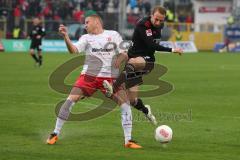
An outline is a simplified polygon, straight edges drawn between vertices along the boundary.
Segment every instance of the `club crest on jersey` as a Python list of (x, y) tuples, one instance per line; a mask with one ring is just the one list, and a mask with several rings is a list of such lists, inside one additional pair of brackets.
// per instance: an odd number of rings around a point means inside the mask
[(107, 40), (109, 42), (112, 40), (111, 37), (108, 37)]
[(147, 37), (148, 36), (152, 36), (152, 30), (151, 29), (147, 29), (146, 32)]

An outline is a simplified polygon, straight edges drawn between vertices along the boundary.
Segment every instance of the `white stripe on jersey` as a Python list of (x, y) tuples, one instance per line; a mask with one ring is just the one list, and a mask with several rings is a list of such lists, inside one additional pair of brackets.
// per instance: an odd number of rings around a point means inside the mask
[[(119, 49), (119, 45), (122, 41), (122, 38), (119, 33), (115, 31), (105, 30), (104, 31), (104, 32), (100, 34), (96, 35), (90, 34), (86, 34), (80, 37), (79, 41), (75, 43), (74, 44), (78, 50), (79, 54), (81, 52), (85, 52), (86, 56), (83, 68), (81, 74), (86, 74), (99, 77), (113, 77), (113, 78), (117, 77), (119, 73), (118, 69), (114, 68), (113, 63), (114, 59), (115, 59), (117, 54), (123, 52), (124, 50)], [(114, 48), (114, 45), (111, 44), (116, 44)]]

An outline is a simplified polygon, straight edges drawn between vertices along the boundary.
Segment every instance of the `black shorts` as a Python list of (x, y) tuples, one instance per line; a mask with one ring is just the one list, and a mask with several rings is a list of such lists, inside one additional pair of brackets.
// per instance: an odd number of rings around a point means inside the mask
[(145, 75), (151, 72), (154, 68), (154, 64), (155, 60), (152, 58), (148, 56), (140, 56), (138, 57), (142, 57), (146, 62), (145, 68), (144, 69), (140, 71), (136, 71), (135, 74), (135, 76), (127, 78), (125, 85), (126, 89), (131, 88), (131, 87), (143, 84), (143, 75)]
[(141, 56), (146, 62), (145, 68), (142, 70), (147, 73), (146, 74), (151, 72), (154, 68), (154, 64), (155, 60), (152, 58), (148, 56)]
[(41, 47), (41, 43), (39, 43), (32, 41), (30, 47), (30, 49), (37, 49), (37, 51), (42, 51)]

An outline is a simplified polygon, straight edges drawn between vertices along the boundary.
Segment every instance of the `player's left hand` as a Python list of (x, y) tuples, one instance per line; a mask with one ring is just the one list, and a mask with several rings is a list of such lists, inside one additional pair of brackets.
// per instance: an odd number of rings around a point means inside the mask
[(175, 53), (179, 54), (181, 56), (183, 54), (183, 50), (180, 48), (173, 48), (172, 52)]

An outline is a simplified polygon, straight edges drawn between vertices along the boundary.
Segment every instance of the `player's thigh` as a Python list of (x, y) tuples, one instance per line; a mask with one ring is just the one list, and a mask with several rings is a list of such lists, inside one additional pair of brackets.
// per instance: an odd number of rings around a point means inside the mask
[(138, 57), (134, 58), (130, 58), (128, 61), (128, 63), (133, 65), (134, 66), (136, 70), (141, 70), (145, 68), (146, 62), (144, 58), (142, 57)]
[(32, 55), (34, 54), (34, 49), (32, 48), (30, 48), (30, 53), (29, 51), (30, 55)]
[(41, 52), (42, 54), (41, 50), (42, 52), (41, 45), (40, 43), (38, 46), (37, 44), (37, 51), (38, 55), (42, 55)]
[(91, 76), (87, 75), (86, 75), (82, 74), (84, 75), (80, 75), (76, 81), (74, 85), (74, 87), (80, 88), (84, 96), (88, 97), (95, 93), (97, 89), (96, 77)]
[(128, 98), (131, 103), (134, 103), (136, 98), (138, 97), (138, 94), (139, 86), (135, 86), (130, 88), (129, 88), (127, 92), (127, 94)]
[(68, 97), (68, 99), (72, 100), (72, 101), (76, 102), (83, 98), (84, 98), (84, 94), (81, 88), (75, 87), (73, 87)]

